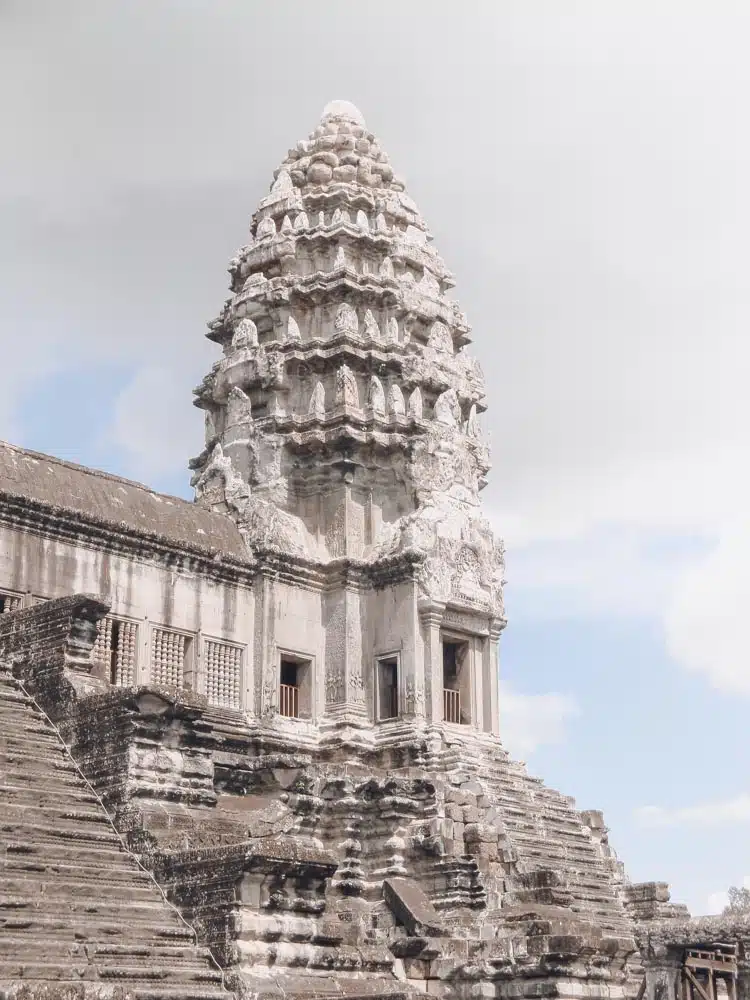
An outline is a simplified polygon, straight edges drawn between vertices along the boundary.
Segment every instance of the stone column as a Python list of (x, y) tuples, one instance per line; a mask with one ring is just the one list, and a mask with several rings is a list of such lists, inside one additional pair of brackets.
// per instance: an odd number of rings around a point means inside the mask
[(366, 718), (365, 687), (362, 672), (363, 664), (361, 599), (360, 588), (355, 581), (344, 579), (339, 587), (324, 597), (325, 675), (325, 712), (327, 716), (352, 716), (361, 721)]
[(440, 637), (440, 630), (446, 603), (425, 599), (418, 603), (418, 612), (424, 638), (425, 656), (424, 667), (426, 714), (429, 721), (438, 722), (443, 721), (443, 675), (442, 645)]
[(253, 658), (253, 677), (254, 683), (252, 711), (260, 717), (271, 714), (277, 706), (278, 698), (279, 671), (274, 640), (274, 608), (275, 597), (273, 580), (261, 568), (254, 582), (255, 604)]
[(484, 644), (484, 652), (482, 669), (484, 679), (483, 690), (484, 716), (481, 724), (481, 728), (498, 736), (500, 731), (499, 714), (499, 639), (504, 623), (496, 619), (490, 622), (489, 635)]

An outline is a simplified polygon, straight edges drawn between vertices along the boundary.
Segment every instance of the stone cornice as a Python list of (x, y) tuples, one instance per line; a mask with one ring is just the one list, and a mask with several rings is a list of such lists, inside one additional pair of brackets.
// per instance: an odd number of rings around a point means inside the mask
[(253, 549), (256, 559), (255, 574), (269, 576), (292, 585), (318, 591), (334, 591), (343, 587), (361, 590), (379, 589), (391, 584), (415, 579), (416, 568), (424, 558), (421, 553), (412, 550), (396, 555), (384, 557), (368, 562), (364, 560), (341, 558), (325, 563), (317, 562), (272, 549), (259, 547)]
[(22, 496), (0, 490), (0, 524), (78, 545), (82, 545), (149, 562), (153, 562), (207, 577), (215, 581), (250, 586), (257, 571), (250, 555), (246, 563), (208, 547), (179, 545), (160, 533), (138, 532), (115, 522), (60, 506), (47, 504)]

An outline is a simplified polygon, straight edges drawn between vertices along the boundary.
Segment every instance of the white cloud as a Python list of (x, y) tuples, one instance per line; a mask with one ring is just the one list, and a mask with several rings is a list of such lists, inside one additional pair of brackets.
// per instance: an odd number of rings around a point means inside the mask
[(689, 670), (705, 675), (715, 688), (731, 693), (750, 695), (750, 659), (748, 655), (746, 615), (750, 604), (750, 523), (744, 520), (725, 529), (716, 546), (705, 558), (697, 561), (677, 582), (666, 611), (665, 622), (667, 646), (674, 658)]
[(750, 824), (750, 793), (741, 793), (732, 798), (721, 801), (707, 802), (691, 806), (672, 808), (651, 805), (638, 808), (635, 812), (636, 821), (642, 826), (648, 828), (657, 828), (675, 826), (684, 827), (721, 828), (729, 824)]
[(123, 449), (132, 474), (147, 481), (156, 477), (186, 469), (188, 458), (199, 453), (203, 445), (203, 415), (194, 408), (191, 413), (186, 406), (186, 372), (156, 365), (142, 368), (116, 399), (112, 424), (107, 433), (113, 443)]
[(580, 710), (574, 699), (567, 695), (558, 693), (549, 693), (528, 695), (514, 691), (506, 682), (500, 681), (500, 707), (501, 739), (513, 756), (523, 758), (543, 745), (558, 744), (566, 739), (566, 727), (569, 721), (580, 714)]

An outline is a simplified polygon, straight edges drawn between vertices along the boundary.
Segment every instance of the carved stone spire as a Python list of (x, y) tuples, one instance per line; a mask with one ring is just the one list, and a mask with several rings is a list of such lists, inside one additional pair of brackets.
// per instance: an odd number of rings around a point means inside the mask
[[(481, 513), (479, 497), (490, 463), (476, 420), (485, 407), (484, 383), (478, 365), (463, 348), (470, 342), (467, 320), (447, 293), (454, 283), (419, 212), (378, 141), (353, 105), (336, 101), (327, 106), (317, 127), (289, 151), (253, 218), (248, 242), (231, 261), (231, 296), (207, 334), (224, 352), (196, 391), (196, 405), (206, 409), (208, 448), (196, 462), (196, 501), (232, 512), (253, 551), (273, 550), (277, 558), (303, 558), (320, 573), (333, 572), (342, 557), (366, 569), (370, 581), (387, 571), (389, 581), (415, 572), (422, 601), (481, 609), (494, 623), (502, 618), (502, 548)], [(232, 507), (218, 499), (217, 488), (203, 489), (201, 473), (218, 443), (226, 481), (246, 483), (243, 495), (234, 490)], [(329, 684), (326, 704), (362, 690), (362, 678), (346, 666), (346, 678)], [(356, 617), (356, 598), (350, 595), (341, 614)], [(364, 652), (351, 655), (360, 670)], [(348, 623), (347, 636), (360, 627)]]

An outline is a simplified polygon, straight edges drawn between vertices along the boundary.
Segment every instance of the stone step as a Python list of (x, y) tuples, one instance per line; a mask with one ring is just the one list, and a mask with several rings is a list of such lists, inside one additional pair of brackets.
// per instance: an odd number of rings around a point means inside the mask
[(94, 802), (94, 808), (74, 802), (66, 803), (33, 804), (6, 802), (0, 800), (2, 804), (2, 828), (7, 829), (16, 824), (53, 825), (73, 825), (89, 828), (107, 827), (111, 830), (111, 825), (104, 810)]
[[(156, 916), (169, 912), (174, 921), (178, 919), (177, 915), (169, 909), (160, 894), (154, 890), (149, 899), (118, 900), (110, 898), (102, 899), (81, 894), (65, 899), (50, 896), (50, 901), (54, 898), (54, 908), (56, 914), (69, 916), (77, 921), (79, 917), (89, 919), (94, 916), (106, 920), (117, 920), (126, 915), (129, 922), (153, 922)], [(47, 912), (50, 908), (47, 898), (38, 894), (34, 897), (7, 892), (0, 897), (0, 919), (11, 915), (17, 917), (24, 915), (33, 916), (39, 912)]]
[(66, 803), (84, 803), (101, 809), (98, 801), (93, 793), (87, 790), (86, 786), (81, 787), (80, 782), (70, 786), (60, 787), (55, 783), (51, 782), (41, 788), (36, 782), (15, 782), (11, 783), (11, 779), (0, 777), (0, 803), (8, 803), (14, 805), (36, 804), (42, 806), (49, 805), (53, 806)]
[(82, 781), (80, 774), (73, 768), (66, 771), (55, 767), (50, 774), (46, 768), (41, 770), (22, 770), (17, 767), (4, 767), (0, 762), (0, 782), (11, 782), (15, 787), (53, 790), (84, 789), (88, 787)]
[(0, 704), (11, 704), (27, 706), (33, 709), (33, 703), (31, 699), (23, 693), (14, 680), (8, 678), (7, 674), (5, 675), (0, 675)]
[(140, 871), (134, 860), (123, 850), (119, 839), (111, 845), (63, 840), (58, 842), (50, 841), (29, 842), (28, 840), (17, 840), (11, 834), (11, 838), (4, 842), (6, 853), (6, 860), (18, 859), (69, 864), (73, 866), (89, 864), (96, 867), (136, 871)]
[(77, 939), (71, 930), (69, 938), (44, 936), (34, 937), (25, 933), (4, 931), (0, 936), (0, 957), (10, 957), (18, 960), (30, 958), (40, 960), (67, 958), (72, 955), (86, 955), (98, 965), (117, 964), (124, 965), (143, 960), (166, 959), (177, 965), (211, 961), (208, 949), (186, 944), (168, 944), (152, 941), (117, 944)]
[(34, 724), (38, 726), (40, 733), (48, 731), (48, 723), (44, 716), (33, 707), (32, 703), (24, 703), (22, 699), (12, 701), (0, 696), (0, 730), (7, 731), (22, 729)]
[(7, 870), (0, 870), (0, 893), (8, 897), (20, 897), (36, 903), (41, 902), (62, 900), (65, 904), (72, 903), (78, 906), (88, 900), (96, 902), (117, 900), (120, 904), (133, 902), (162, 904), (164, 899), (154, 883), (135, 883), (134, 878), (127, 882), (109, 880), (104, 870), (96, 880), (84, 877), (42, 879), (29, 872), (24, 875), (7, 873)]
[(202, 988), (186, 985), (173, 988), (160, 986), (156, 988), (140, 987), (136, 986), (131, 992), (135, 1000), (218, 1000), (235, 996), (218, 985), (212, 988), (207, 986)]
[(40, 729), (36, 734), (31, 726), (28, 731), (17, 728), (4, 727), (4, 723), (0, 719), (0, 749), (9, 752), (27, 753), (47, 760), (50, 756), (56, 759), (62, 756), (68, 756), (66, 747), (53, 732)]
[(206, 986), (221, 987), (222, 977), (220, 972), (198, 964), (191, 968), (172, 968), (144, 963), (136, 966), (98, 966), (90, 963), (85, 954), (67, 961), (53, 962), (11, 959), (0, 959), (0, 983), (4, 980), (39, 980), (47, 982), (71, 981), (71, 973), (78, 977), (72, 981), (85, 982), (119, 980), (129, 983), (149, 981), (160, 987), (163, 983), (171, 985), (184, 984), (200, 988)]
[(197, 960), (208, 963), (209, 967), (214, 967), (210, 955), (208, 948), (195, 945), (172, 945), (160, 943), (138, 944), (89, 943), (88, 950), (94, 961), (99, 965), (110, 963), (126, 964), (133, 960), (144, 958), (164, 958), (175, 964), (186, 963), (193, 963)]
[(221, 971), (209, 965), (208, 961), (204, 962), (195, 961), (190, 965), (170, 965), (162, 964), (154, 965), (149, 962), (134, 964), (96, 964), (100, 979), (105, 980), (121, 979), (134, 984), (145, 979), (170, 985), (178, 983), (187, 983), (197, 985), (221, 985), (223, 980)]
[(148, 873), (139, 868), (135, 862), (126, 856), (122, 858), (117, 854), (113, 856), (115, 864), (104, 859), (98, 864), (85, 861), (79, 864), (49, 860), (45, 852), (35, 856), (13, 854), (6, 856), (4, 862), (0, 864), (0, 878), (15, 877), (26, 877), (44, 880), (56, 879), (67, 880), (96, 880), (104, 878), (111, 882), (154, 886), (154, 882)]
[(138, 920), (128, 914), (124, 921), (120, 907), (120, 918), (104, 919), (96, 913), (77, 912), (73, 922), (68, 914), (61, 911), (51, 914), (45, 910), (23, 909), (0, 911), (0, 934), (22, 933), (32, 938), (40, 937), (46, 940), (69, 940), (72, 936), (75, 940), (102, 944), (107, 943), (128, 946), (167, 943), (194, 946), (194, 935), (170, 908), (165, 905), (153, 909), (151, 916)]
[(58, 745), (57, 752), (48, 754), (34, 752), (34, 745), (30, 744), (25, 750), (5, 748), (0, 744), (0, 774), (7, 773), (12, 774), (38, 772), (48, 775), (60, 772), (77, 775), (80, 779), (77, 769), (62, 747)]
[(72, 821), (62, 822), (56, 827), (25, 822), (5, 823), (4, 818), (0, 823), (0, 841), (10, 840), (26, 840), (38, 844), (49, 842), (56, 843), (72, 843), (81, 844), (88, 843), (101, 846), (112, 845), (122, 849), (121, 842), (108, 823), (90, 824)]

